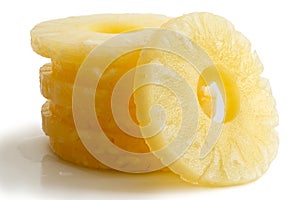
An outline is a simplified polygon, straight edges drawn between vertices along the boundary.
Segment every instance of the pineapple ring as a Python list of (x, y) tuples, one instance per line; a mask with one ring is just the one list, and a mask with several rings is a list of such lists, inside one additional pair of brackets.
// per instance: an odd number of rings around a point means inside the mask
[[(202, 158), (201, 154), (207, 134), (210, 121), (209, 117), (203, 112), (201, 114), (196, 138), (188, 150), (175, 162), (168, 166), (171, 170), (185, 180), (194, 184), (220, 186), (235, 185), (250, 182), (260, 177), (268, 168), (271, 162), (276, 157), (278, 146), (278, 137), (274, 127), (279, 123), (275, 104), (268, 81), (260, 77), (263, 67), (256, 53), (251, 52), (250, 43), (241, 33), (235, 30), (232, 24), (223, 18), (209, 13), (194, 13), (173, 19), (162, 25), (163, 28), (178, 32), (187, 36), (206, 51), (218, 69), (233, 75), (225, 78), (234, 80), (239, 91), (239, 111), (233, 115), (229, 121), (223, 124), (221, 135), (213, 149), (206, 157)], [(138, 121), (142, 124), (147, 123), (148, 119), (146, 115), (151, 105), (162, 105), (169, 109), (165, 111), (172, 114), (172, 110), (179, 110), (168, 94), (159, 87), (150, 86), (141, 91), (140, 95), (135, 95)], [(155, 52), (143, 50), (138, 64), (145, 64), (153, 62), (157, 62), (174, 70), (181, 74), (193, 85), (196, 94), (199, 75), (178, 58), (164, 52)], [(170, 142), (177, 135), (166, 126), (162, 132), (154, 137), (145, 139), (151, 151), (159, 149)], [(152, 45), (160, 44), (164, 42), (176, 47), (177, 45), (164, 34), (153, 37)], [(169, 125), (176, 127), (180, 120), (174, 111)], [(194, 47), (188, 43), (180, 47), (191, 53)], [(147, 105), (143, 102), (147, 98)]]
[[(66, 108), (61, 106), (55, 105), (52, 101), (47, 101), (42, 108), (42, 127), (44, 132), (49, 136), (50, 140), (50, 145), (54, 152), (64, 159), (80, 165), (92, 168), (109, 169), (111, 168), (106, 166), (92, 156), (84, 146), (81, 141), (76, 130), (74, 123), (72, 119), (72, 113), (71, 108)], [(115, 145), (119, 146), (123, 149), (134, 152), (148, 152), (149, 150), (143, 139), (134, 138), (125, 134), (121, 134), (118, 132), (107, 132), (107, 136)]]
[(101, 163), (91, 155), (89, 153), (83, 145), (76, 132), (75, 128), (71, 125), (64, 122), (65, 118), (57, 115), (52, 112), (51, 105), (52, 103), (48, 101), (42, 107), (42, 128), (45, 133), (50, 139), (50, 147), (58, 156), (64, 160), (83, 166), (100, 169), (110, 169)]
[(34, 27), (31, 32), (31, 42), (33, 50), (42, 56), (66, 62), (77, 63), (80, 65), (84, 58), (88, 55), (91, 50), (103, 42), (119, 33), (130, 31), (133, 31), (148, 27), (158, 27), (169, 19), (168, 17), (162, 15), (150, 14), (100, 14), (96, 15), (92, 15), (76, 17), (72, 17), (42, 22)]

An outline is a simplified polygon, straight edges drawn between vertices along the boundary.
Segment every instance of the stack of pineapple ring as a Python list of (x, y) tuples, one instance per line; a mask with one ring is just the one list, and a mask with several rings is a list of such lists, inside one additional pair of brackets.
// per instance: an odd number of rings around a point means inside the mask
[[(177, 57), (166, 52), (141, 50), (132, 52), (122, 56), (110, 64), (99, 81), (100, 85), (96, 92), (96, 100), (102, 104), (96, 104), (97, 117), (107, 137), (113, 143), (124, 150), (137, 153), (143, 153), (155, 151), (162, 148), (173, 140), (181, 120), (174, 111), (181, 109), (172, 94), (160, 87), (154, 85), (150, 85), (136, 92), (130, 100), (129, 108), (131, 116), (136, 123), (143, 124), (149, 123), (148, 113), (152, 105), (163, 105), (167, 118), (166, 125), (157, 135), (147, 138), (136, 138), (125, 133), (117, 126), (111, 111), (111, 98), (115, 85), (124, 74), (138, 65), (158, 62), (178, 73), (191, 84), (194, 91), (198, 96), (200, 112), (199, 121), (195, 139), (185, 153), (177, 160), (167, 167), (183, 179), (194, 184), (220, 186), (246, 183), (257, 179), (265, 172), (276, 155), (278, 147), (278, 138), (275, 130), (278, 120), (275, 104), (268, 81), (260, 77), (263, 67), (256, 53), (251, 51), (251, 46), (248, 40), (239, 32), (235, 30), (232, 24), (223, 18), (209, 13), (193, 13), (176, 18), (170, 19), (166, 16), (147, 14), (124, 14), (96, 15), (66, 18), (44, 22), (35, 26), (31, 32), (33, 50), (45, 57), (51, 58), (51, 63), (43, 65), (40, 70), (40, 77), (41, 91), (47, 101), (42, 108), (43, 130), (50, 139), (50, 145), (54, 152), (63, 159), (81, 165), (93, 168), (105, 169), (109, 168), (91, 155), (82, 142), (75, 127), (72, 110), (72, 95), (74, 82), (78, 71), (84, 60), (93, 49), (114, 36), (130, 31), (139, 31), (144, 28), (151, 27), (160, 27), (183, 34), (206, 51), (224, 81), (224, 88), (227, 99), (225, 103), (226, 111), (221, 133), (213, 149), (204, 157), (199, 156), (204, 144), (213, 111), (209, 109), (212, 97), (204, 91), (206, 84), (202, 79), (214, 79), (214, 73), (208, 68), (200, 75), (183, 61)], [(164, 34), (157, 34), (150, 43), (156, 44), (168, 40)], [(178, 46), (178, 48), (187, 48), (189, 52), (193, 52), (193, 45), (188, 45), (184, 47)], [(149, 76), (155, 72), (146, 70)], [(172, 152), (167, 152), (166, 156), (172, 156)], [(136, 73), (139, 79), (144, 75)], [(154, 116), (159, 114), (154, 112)]]

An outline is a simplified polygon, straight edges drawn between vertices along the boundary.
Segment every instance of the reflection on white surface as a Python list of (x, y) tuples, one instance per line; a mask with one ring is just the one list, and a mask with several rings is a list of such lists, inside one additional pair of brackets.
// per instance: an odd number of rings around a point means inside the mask
[(52, 153), (48, 145), (48, 139), (43, 133), (38, 125), (25, 128), (19, 128), (19, 131), (12, 132), (0, 141), (0, 158), (1, 162), (0, 169), (0, 186), (4, 191), (13, 193), (20, 191), (33, 196), (52, 197), (54, 196), (63, 198), (68, 197), (99, 197), (103, 198), (114, 197), (123, 197), (128, 198), (142, 196), (146, 195), (154, 198), (165, 193), (172, 193), (190, 191), (202, 192), (210, 189), (204, 189), (185, 183), (175, 175), (169, 172), (159, 172), (147, 174), (128, 174), (109, 170), (105, 171), (92, 170), (76, 166), (60, 159)]

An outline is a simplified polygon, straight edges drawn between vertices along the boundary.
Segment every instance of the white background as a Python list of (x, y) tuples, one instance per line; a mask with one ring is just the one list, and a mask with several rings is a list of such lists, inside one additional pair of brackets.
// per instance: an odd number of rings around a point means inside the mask
[[(299, 88), (300, 84), (299, 71), (299, 52), (300, 40), (299, 21), (300, 17), (299, 8), (295, 1), (192, 1), (158, 0), (145, 1), (139, 0), (133, 1), (118, 1), (114, 0), (102, 1), (59, 1), (55, 0), (47, 1), (12, 1), (1, 1), (0, 6), (0, 43), (0, 89), (1, 93), (0, 104), (0, 198), (38, 198), (49, 199), (54, 197), (67, 198), (122, 198), (133, 199), (137, 198), (150, 199), (166, 198), (179, 199), (234, 199), (287, 198), (300, 199), (299, 191), (300, 167), (298, 154), (300, 149), (299, 112)], [(44, 101), (39, 91), (38, 71), (40, 66), (49, 61), (31, 51), (29, 31), (34, 25), (42, 21), (71, 16), (100, 13), (157, 13), (175, 17), (187, 13), (196, 11), (203, 12), (211, 12), (223, 16), (231, 21), (235, 27), (249, 38), (265, 66), (264, 76), (270, 79), (280, 118), (280, 124), (277, 129), (280, 137), (280, 146), (278, 155), (267, 173), (260, 179), (253, 183), (237, 187), (212, 189), (193, 186), (183, 183), (176, 176), (169, 174), (157, 174), (137, 176), (116, 173), (96, 172), (75, 167), (56, 159), (47, 148), (47, 142), (44, 137), (35, 138), (31, 145), (29, 137), (42, 135), (41, 127), (40, 107)], [(32, 158), (26, 160), (20, 151), (28, 151)]]

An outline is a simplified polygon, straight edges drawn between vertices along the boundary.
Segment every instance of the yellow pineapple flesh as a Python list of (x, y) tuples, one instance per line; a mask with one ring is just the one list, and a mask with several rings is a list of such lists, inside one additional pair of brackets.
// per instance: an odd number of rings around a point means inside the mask
[[(35, 26), (31, 32), (31, 42), (33, 50), (45, 57), (51, 58), (51, 63), (43, 65), (40, 70), (41, 93), (49, 100), (44, 105), (42, 109), (43, 129), (50, 138), (50, 145), (55, 153), (65, 160), (89, 167), (96, 168), (111, 168), (104, 165), (90, 154), (81, 141), (75, 128), (72, 110), (72, 91), (75, 78), (83, 60), (93, 49), (110, 38), (122, 33), (130, 31), (138, 31), (147, 27), (158, 27), (170, 18), (161, 15), (147, 14), (101, 14), (87, 16), (73, 17), (43, 22)], [(110, 106), (110, 102), (113, 86), (121, 75), (135, 66), (140, 52), (133, 52), (130, 54), (124, 55), (113, 63), (104, 74), (100, 82), (100, 86), (97, 90), (97, 110), (99, 122), (104, 129), (107, 136), (114, 144), (128, 151), (141, 153), (150, 151), (143, 139), (131, 137), (118, 128), (113, 119)], [(135, 113), (135, 105), (131, 102), (130, 107), (131, 113)], [(89, 91), (88, 87), (82, 89)]]
[[(177, 55), (165, 51), (144, 49), (124, 55), (112, 63), (104, 73), (96, 90), (95, 99), (95, 109), (98, 120), (111, 142), (125, 150), (140, 153), (157, 151), (172, 143), (178, 134), (183, 118), (183, 114), (190, 105), (180, 103), (176, 95), (165, 87), (154, 85), (147, 85), (137, 90), (131, 98), (128, 109), (133, 120), (141, 126), (151, 123), (151, 117), (161, 118), (161, 111), (152, 109), (153, 105), (159, 105), (164, 109), (165, 119), (165, 125), (162, 130), (159, 123), (150, 129), (141, 129), (145, 136), (152, 134), (153, 129), (161, 131), (156, 136), (145, 138), (135, 138), (128, 135), (119, 128), (113, 118), (111, 107), (112, 94), (117, 82), (125, 73), (141, 64), (158, 63), (166, 66), (181, 76), (188, 84), (195, 95), (198, 105), (194, 109), (199, 111), (199, 117), (195, 131), (195, 140), (183, 155), (168, 167), (184, 180), (195, 184), (219, 186), (236, 185), (252, 181), (258, 178), (265, 172), (276, 155), (278, 147), (278, 138), (275, 130), (278, 120), (275, 104), (268, 81), (260, 76), (263, 67), (256, 53), (251, 51), (250, 42), (239, 32), (234, 29), (233, 25), (224, 18), (208, 13), (194, 13), (173, 19), (158, 15), (138, 15), (134, 14), (118, 15), (97, 15), (62, 19), (45, 22), (38, 25), (31, 31), (33, 49), (42, 56), (51, 58), (51, 63), (44, 65), (40, 70), (41, 93), (48, 99), (42, 109), (43, 129), (50, 138), (50, 144), (54, 152), (64, 159), (88, 167), (105, 169), (109, 168), (92, 156), (82, 143), (75, 127), (72, 108), (72, 96), (75, 78), (82, 62), (91, 51), (95, 47), (117, 34), (128, 31), (136, 31), (145, 27), (159, 27), (182, 34), (204, 49), (214, 65), (207, 68), (200, 73), (188, 61)], [(213, 116), (216, 112), (214, 104), (217, 97), (209, 90), (211, 81), (224, 88), (220, 92), (224, 102), (224, 117), (221, 132), (212, 150), (203, 157), (202, 152), (204, 148)], [(151, 44), (172, 45), (181, 51), (194, 52), (194, 46), (184, 40), (179, 45), (167, 35), (162, 34), (158, 31), (150, 41)], [(137, 71), (135, 75), (135, 84), (142, 82), (144, 77), (155, 80), (154, 72), (149, 67), (142, 71)], [(165, 157), (173, 157), (177, 150), (172, 151), (165, 150), (164, 157), (158, 154), (154, 154), (163, 161)], [(179, 145), (185, 145), (190, 139), (188, 133), (180, 136), (181, 140)], [(88, 86), (81, 88), (88, 93), (95, 92)], [(181, 94), (187, 94), (189, 90), (178, 87)], [(166, 76), (164, 82), (175, 82)], [(192, 125), (195, 120), (191, 119), (185, 126)], [(198, 63), (203, 62), (199, 57)], [(190, 103), (195, 99), (191, 98)]]
[[(206, 156), (202, 157), (201, 152), (204, 146), (211, 123), (212, 102), (213, 96), (199, 90), (207, 85), (206, 81), (212, 80), (217, 77), (207, 68), (201, 73), (195, 69), (192, 65), (181, 57), (169, 52), (157, 50), (143, 50), (138, 64), (160, 64), (173, 70), (186, 80), (199, 100), (199, 115), (198, 125), (194, 133), (195, 139), (187, 151), (168, 167), (183, 179), (194, 184), (219, 186), (234, 185), (250, 182), (258, 178), (265, 172), (276, 155), (278, 147), (278, 137), (274, 128), (278, 122), (278, 118), (269, 83), (266, 79), (260, 77), (263, 67), (256, 53), (251, 51), (251, 46), (249, 42), (240, 32), (236, 31), (231, 23), (224, 18), (208, 13), (194, 13), (172, 19), (162, 25), (162, 28), (182, 34), (204, 49), (214, 64), (215, 69), (219, 72), (224, 89), (223, 95), (225, 102), (225, 118), (222, 123), (222, 129), (214, 147)], [(149, 111), (153, 105), (161, 105), (164, 109), (166, 117), (163, 130), (153, 137), (145, 139), (151, 151), (159, 150), (169, 145), (178, 135), (182, 120), (182, 111), (187, 109), (187, 105), (179, 103), (176, 95), (164, 87), (148, 84), (135, 93), (135, 100), (137, 112), (137, 118), (140, 124), (149, 124), (151, 120), (148, 115)], [(165, 34), (157, 33), (150, 42), (154, 46), (158, 44), (162, 46), (166, 45), (177, 46), (187, 52), (194, 52), (194, 46), (189, 42), (181, 41), (177, 43)], [(157, 78), (153, 71), (147, 69), (143, 71), (137, 71), (136, 78), (137, 83), (142, 82), (145, 75), (152, 77), (153, 81)], [(174, 156), (175, 148), (171, 151), (166, 151), (164, 155), (156, 154), (163, 161), (168, 157)], [(180, 136), (183, 145), (192, 139), (187, 132), (184, 136)], [(172, 82), (172, 77), (167, 77), (165, 82)], [(143, 132), (147, 136), (153, 130), (148, 130)], [(157, 112), (152, 115), (158, 117), (161, 113)], [(183, 88), (180, 93), (184, 94), (187, 90)], [(154, 127), (155, 131), (160, 127)], [(188, 102), (193, 102), (190, 98)]]
[(75, 64), (79, 67), (83, 60), (90, 52), (94, 48), (115, 35), (123, 32), (134, 31), (149, 27), (159, 27), (162, 23), (166, 22), (169, 18), (165, 16), (152, 14), (99, 14), (97, 15), (91, 15), (52, 20), (40, 23), (31, 30), (31, 44), (34, 51), (41, 55), (61, 62), (65, 62)]

